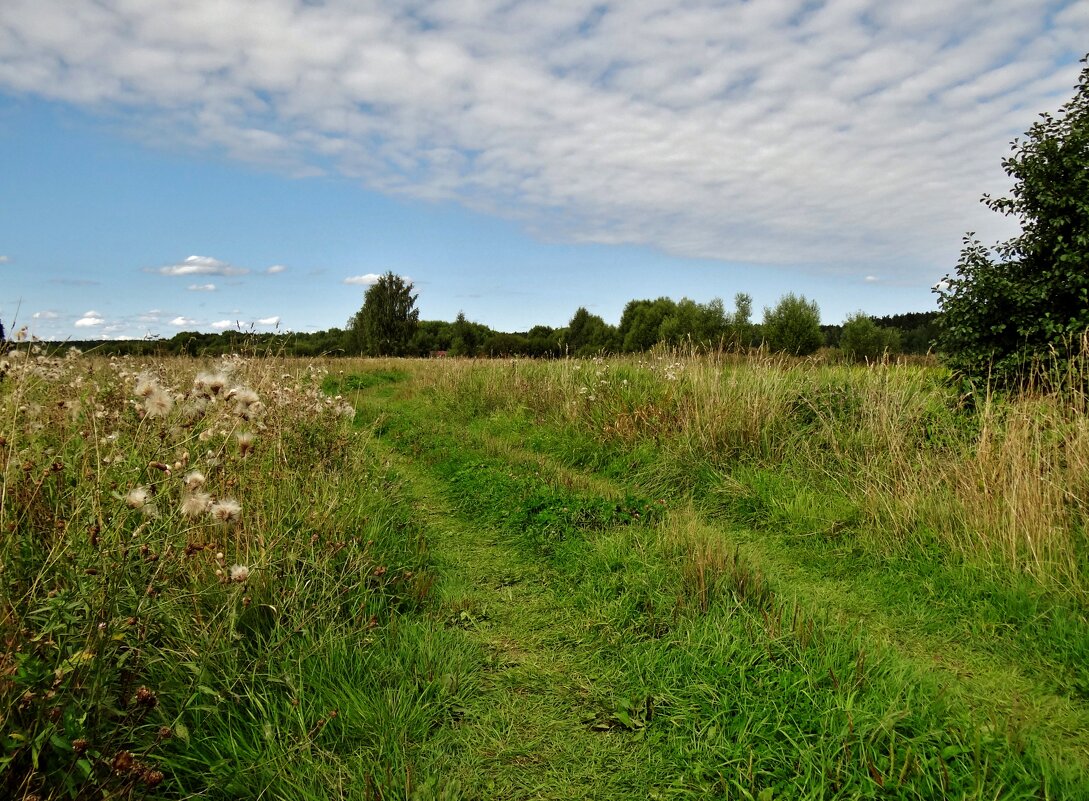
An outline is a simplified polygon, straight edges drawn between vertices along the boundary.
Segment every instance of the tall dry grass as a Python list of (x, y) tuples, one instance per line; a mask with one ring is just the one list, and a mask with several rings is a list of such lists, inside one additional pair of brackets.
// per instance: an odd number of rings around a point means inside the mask
[(603, 446), (625, 449), (653, 443), (659, 457), (651, 470), (669, 472), (676, 487), (703, 465), (724, 475), (722, 493), (741, 491), (727, 476), (738, 467), (779, 470), (823, 493), (843, 498), (854, 512), (840, 523), (865, 547), (887, 552), (905, 548), (940, 548), (955, 557), (1030, 576), (1061, 591), (1089, 595), (1085, 532), (1089, 513), (1089, 415), (1082, 396), (1028, 392), (1018, 397), (984, 396), (968, 404), (939, 367), (923, 364), (846, 365), (767, 356), (704, 356), (662, 351), (639, 357), (583, 360), (480, 362), (452, 360), (419, 364), (420, 381), (454, 414), (475, 415), (522, 409), (537, 420), (574, 428), (599, 440)]

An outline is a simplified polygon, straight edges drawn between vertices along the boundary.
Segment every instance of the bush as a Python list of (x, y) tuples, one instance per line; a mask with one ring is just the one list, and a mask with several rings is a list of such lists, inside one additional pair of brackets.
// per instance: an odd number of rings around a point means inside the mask
[(1031, 370), (1043, 357), (1056, 360), (1060, 369), (1081, 348), (1081, 340), (1089, 324), (1089, 159), (1089, 66), (1082, 70), (1075, 97), (1054, 116), (1046, 114), (1027, 131), (1025, 139), (1012, 142), (1013, 153), (1002, 165), (1014, 182), (1012, 197), (995, 199), (985, 195), (982, 201), (995, 212), (1020, 219), (1022, 234), (988, 249), (968, 233), (955, 273), (938, 285), (939, 304), (943, 313), (939, 350), (956, 373), (970, 380), (989, 379), (1000, 386), (1017, 387), (1032, 377)]
[(802, 356), (814, 353), (823, 343), (823, 337), (821, 333), (819, 308), (815, 301), (809, 301), (803, 296), (796, 296), (792, 292), (783, 297), (774, 309), (765, 308), (763, 324), (763, 338), (772, 350)]
[(840, 340), (840, 348), (849, 359), (860, 362), (879, 360), (887, 354), (899, 351), (899, 332), (893, 329), (880, 328), (869, 316), (860, 311), (848, 317), (844, 324)]

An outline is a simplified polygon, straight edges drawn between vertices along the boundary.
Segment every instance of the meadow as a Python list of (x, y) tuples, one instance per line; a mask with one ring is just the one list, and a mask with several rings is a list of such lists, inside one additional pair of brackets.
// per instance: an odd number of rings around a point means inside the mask
[(1089, 495), (1089, 410), (1084, 396), (963, 394), (927, 361), (851, 366), (826, 361), (661, 351), (637, 357), (557, 360), (322, 360), (263, 356), (143, 359), (55, 353), (22, 344), (0, 364), (0, 636), (0, 795), (13, 798), (537, 799), (679, 798), (1089, 798), (1089, 567), (1085, 540)]

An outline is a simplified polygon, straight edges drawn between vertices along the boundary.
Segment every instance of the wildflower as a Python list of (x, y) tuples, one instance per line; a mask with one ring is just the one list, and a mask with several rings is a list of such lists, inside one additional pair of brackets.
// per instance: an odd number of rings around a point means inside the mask
[(118, 774), (126, 773), (132, 769), (134, 761), (131, 753), (127, 751), (119, 751), (112, 760), (112, 769)]
[(135, 390), (135, 394), (139, 397), (147, 398), (160, 388), (157, 377), (147, 373), (141, 373), (137, 378), (137, 382)]
[(226, 384), (227, 378), (221, 373), (215, 373), (199, 372), (194, 380), (194, 388), (201, 394), (208, 396), (214, 396), (220, 394), (223, 390)]
[(140, 486), (131, 490), (125, 497), (126, 502), (128, 506), (134, 509), (142, 509), (150, 502), (150, 493), (147, 487)]
[(221, 499), (210, 506), (208, 510), (211, 515), (219, 522), (225, 524), (237, 522), (240, 517), (241, 507), (239, 503), (232, 499)]
[(244, 458), (253, 450), (254, 434), (250, 432), (239, 432), (236, 436), (242, 458)]
[(236, 564), (231, 566), (229, 572), (230, 580), (239, 583), (243, 583), (248, 580), (250, 571), (248, 567), (244, 565)]
[(184, 516), (189, 517), (197, 517), (209, 510), (211, 503), (211, 498), (208, 493), (196, 492), (184, 494), (181, 505), (181, 511)]
[(184, 407), (182, 413), (184, 418), (189, 421), (196, 421), (206, 414), (208, 409), (209, 399), (202, 396), (198, 396), (190, 399)]
[(151, 393), (146, 397), (144, 408), (147, 417), (166, 417), (172, 411), (174, 403), (172, 398), (165, 390), (160, 387), (155, 387)]
[(228, 399), (232, 399), (238, 404), (242, 406), (248, 406), (259, 401), (259, 397), (253, 390), (242, 387), (234, 387), (224, 396)]
[(186, 490), (193, 492), (199, 489), (205, 484), (206, 480), (205, 476), (199, 470), (192, 470), (183, 477), (183, 482)]
[(244, 406), (240, 406), (236, 407), (236, 411), (241, 418), (245, 420), (250, 421), (262, 413), (265, 407), (261, 401), (255, 401), (254, 403)]
[(152, 708), (158, 705), (158, 699), (154, 691), (145, 686), (140, 686), (135, 693), (135, 703), (148, 708)]

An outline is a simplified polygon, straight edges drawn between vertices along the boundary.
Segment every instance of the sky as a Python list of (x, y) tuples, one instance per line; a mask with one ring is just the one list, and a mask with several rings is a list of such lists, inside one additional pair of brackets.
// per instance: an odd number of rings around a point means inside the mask
[(1089, 42), (1089, 3), (1034, 0), (401, 0), (1, 0), (0, 5), (0, 322), (50, 340), (164, 336), (195, 330), (314, 331), (347, 324), (376, 276), (391, 271), (413, 282), (422, 319), (468, 318), (505, 331), (564, 325), (581, 305), (615, 325), (628, 300), (666, 296), (703, 302), (747, 292), (759, 313), (790, 291), (816, 301), (827, 324), (860, 310), (876, 315), (935, 309), (933, 286), (954, 268), (966, 232), (992, 243), (1016, 234), (1016, 224), (985, 209), (979, 197), (1010, 191), (1001, 161), (1041, 112), (1054, 112), (1072, 96)]

